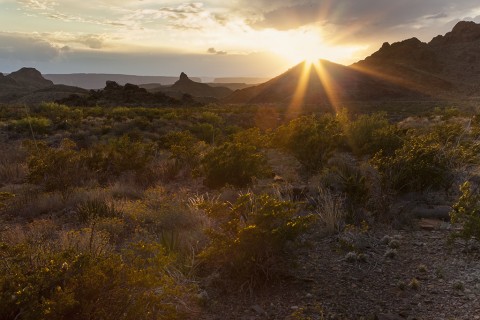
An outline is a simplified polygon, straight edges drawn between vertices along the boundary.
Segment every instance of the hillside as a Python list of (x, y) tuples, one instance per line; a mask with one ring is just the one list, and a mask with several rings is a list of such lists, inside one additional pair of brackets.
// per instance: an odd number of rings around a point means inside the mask
[(428, 93), (433, 96), (441, 98), (448, 97), (477, 97), (480, 86), (480, 38), (480, 25), (473, 22), (461, 21), (449, 32), (443, 36), (439, 35), (427, 43), (414, 38), (391, 44), (386, 43), (376, 52), (364, 60), (355, 63), (352, 67), (386, 77), (393, 81)]
[(229, 103), (290, 103), (295, 96), (302, 78), (306, 74), (308, 79), (303, 100), (305, 104), (322, 104), (329, 103), (331, 99), (338, 99), (344, 101), (363, 101), (393, 99), (422, 99), (426, 97), (419, 92), (404, 87), (355, 69), (327, 61), (319, 61), (321, 72), (313, 65), (308, 65), (301, 63), (279, 76), (263, 84), (234, 92), (234, 93), (222, 101)]
[[(320, 61), (326, 73), (319, 78), (312, 65), (309, 69), (309, 81), (303, 102), (313, 104), (324, 103), (329, 100), (325, 84), (330, 83), (330, 96), (334, 96), (341, 101), (411, 100), (420, 99), (440, 100), (445, 99), (465, 99), (478, 98), (480, 85), (480, 24), (461, 21), (448, 34), (436, 36), (428, 43), (413, 38), (391, 44), (387, 43), (369, 57), (350, 66), (345, 66), (326, 61)], [(223, 101), (229, 103), (290, 103), (294, 96), (304, 68), (304, 64), (299, 64), (278, 77), (257, 86), (237, 91)]]
[(21, 68), (21, 69), (5, 76), (0, 73), (0, 102), (19, 103), (23, 103), (27, 102), (32, 103), (37, 103), (45, 101), (52, 101), (64, 98), (73, 93), (79, 94), (83, 94), (87, 92), (86, 90), (76, 87), (61, 85), (54, 85), (52, 81), (45, 79), (39, 71), (33, 68)]

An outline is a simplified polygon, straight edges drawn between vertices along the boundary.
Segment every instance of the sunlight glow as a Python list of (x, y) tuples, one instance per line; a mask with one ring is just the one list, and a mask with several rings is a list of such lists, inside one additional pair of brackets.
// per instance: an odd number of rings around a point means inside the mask
[[(305, 103), (307, 91), (313, 84), (320, 86), (317, 88), (312, 88), (315, 90), (324, 91), (327, 101), (332, 107), (336, 113), (341, 109), (341, 100), (338, 94), (338, 86), (333, 78), (329, 73), (322, 60), (313, 60), (311, 61), (305, 61), (303, 65), (302, 71), (293, 97), (289, 106), (289, 114), (292, 115), (298, 112)], [(319, 81), (315, 81), (315, 75)], [(312, 78), (312, 72), (314, 72), (314, 76)], [(314, 83), (310, 83), (311, 80)]]

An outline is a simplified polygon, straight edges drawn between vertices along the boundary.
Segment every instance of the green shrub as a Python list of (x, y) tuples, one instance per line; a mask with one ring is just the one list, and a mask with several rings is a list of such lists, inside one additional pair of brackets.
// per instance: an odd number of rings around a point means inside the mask
[(377, 152), (381, 151), (385, 154), (393, 154), (394, 151), (401, 146), (402, 142), (399, 131), (394, 125), (390, 125), (384, 113), (377, 113), (372, 115), (361, 115), (356, 119), (348, 123), (346, 127), (346, 137), (350, 146), (355, 153), (359, 155), (374, 154)]
[(71, 140), (65, 139), (58, 148), (48, 147), (45, 142), (29, 142), (25, 145), (29, 151), (29, 155), (27, 159), (28, 172), (27, 179), (29, 182), (39, 184), (44, 186), (46, 191), (59, 191), (66, 195), (70, 192), (73, 187), (81, 185), (85, 181), (86, 177), (85, 156), (80, 152), (75, 150), (76, 146)]
[(152, 177), (150, 170), (150, 166), (155, 154), (155, 148), (153, 143), (146, 143), (139, 141), (133, 141), (127, 135), (120, 138), (111, 140), (106, 144), (98, 144), (88, 151), (88, 159), (87, 164), (90, 170), (96, 173), (98, 179), (102, 182), (107, 182), (125, 172), (129, 171), (134, 172), (138, 178), (145, 178), (146, 180), (138, 182), (148, 183), (148, 176)]
[(3, 319), (96, 319), (183, 319), (187, 314), (187, 306), (193, 304), (192, 291), (194, 287), (186, 283), (173, 267), (173, 258), (167, 255), (159, 245), (150, 243), (136, 243), (121, 253), (111, 253), (101, 256), (93, 256), (69, 250), (44, 252), (39, 251), (24, 244), (10, 245), (3, 243), (0, 247), (0, 257), (3, 262), (0, 266), (0, 308)]
[(472, 238), (480, 239), (480, 193), (476, 190), (472, 190), (470, 182), (464, 182), (460, 187), (461, 194), (458, 200), (452, 207), (452, 211), (450, 212), (451, 222), (454, 223), (460, 223), (463, 228), (455, 233), (455, 236), (468, 240)]
[(453, 178), (452, 171), (456, 160), (452, 150), (448, 151), (433, 135), (415, 135), (408, 138), (400, 149), (396, 149), (394, 156), (386, 156), (381, 153), (376, 154), (372, 160), (372, 164), (381, 172), (386, 183), (394, 189), (401, 192), (414, 191), (422, 191), (428, 188), (438, 189), (441, 188), (447, 188), (450, 184)]
[(234, 186), (243, 187), (250, 184), (254, 177), (261, 178), (269, 175), (270, 171), (265, 156), (261, 153), (253, 146), (240, 143), (233, 143), (227, 142), (215, 148), (206, 154), (202, 162), (205, 173), (205, 185), (214, 188), (222, 187), (229, 183)]
[(305, 116), (292, 120), (289, 124), (284, 125), (277, 129), (274, 139), (276, 144), (290, 152), (304, 165), (307, 170), (315, 171), (321, 168), (326, 162), (334, 150), (344, 147), (344, 137), (342, 128), (339, 120), (333, 115), (327, 114), (320, 117), (310, 116)]
[(201, 206), (208, 216), (212, 218), (216, 225), (207, 231), (211, 242), (200, 255), (208, 266), (217, 266), (225, 275), (235, 277), (238, 281), (268, 279), (277, 272), (282, 272), (282, 265), (289, 255), (286, 251), (288, 243), (293, 241), (305, 231), (311, 219), (311, 216), (298, 216), (294, 203), (279, 200), (269, 195), (263, 195), (257, 196), (249, 193), (240, 196), (234, 204), (213, 202), (209, 204), (205, 203)]
[(240, 131), (234, 134), (232, 139), (234, 143), (241, 143), (251, 145), (257, 148), (265, 148), (269, 146), (271, 142), (270, 140), (270, 136), (266, 134), (262, 134), (259, 128), (255, 127), (244, 130)]
[(42, 117), (26, 117), (19, 120), (15, 120), (10, 123), (10, 128), (16, 131), (24, 133), (31, 133), (33, 130), (33, 134), (45, 134), (50, 132), (52, 127), (52, 122), (50, 119)]

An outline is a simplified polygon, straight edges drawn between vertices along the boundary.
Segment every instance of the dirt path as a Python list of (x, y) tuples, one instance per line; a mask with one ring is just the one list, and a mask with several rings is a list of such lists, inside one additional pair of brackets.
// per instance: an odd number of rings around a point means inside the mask
[[(470, 246), (467, 252), (464, 242), (458, 241), (451, 246), (447, 245), (450, 230), (433, 230), (399, 231), (395, 230), (371, 232), (367, 234), (351, 234), (314, 240), (301, 253), (295, 279), (281, 281), (252, 295), (240, 294), (228, 290), (211, 296), (202, 319), (323, 319), (322, 314), (325, 319), (377, 319), (381, 320), (408, 319), (480, 319), (480, 252), (477, 243)], [(361, 255), (348, 254), (348, 245), (353, 245)]]

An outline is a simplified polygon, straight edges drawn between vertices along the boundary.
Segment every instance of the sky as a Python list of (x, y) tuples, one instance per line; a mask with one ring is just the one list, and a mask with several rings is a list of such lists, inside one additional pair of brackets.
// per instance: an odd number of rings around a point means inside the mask
[(200, 1), (114, 0), (0, 0), (0, 71), (6, 73), (14, 71), (24, 66), (35, 67), (43, 73), (105, 73), (177, 76), (183, 71), (192, 76), (215, 77), (269, 77), (277, 75), (304, 59), (325, 59), (346, 65), (362, 59), (379, 49), (383, 42), (393, 42), (415, 37), (428, 42), (436, 35), (446, 33), (460, 20), (480, 21), (480, 2), (476, 0), (398, 0), (394, 1), (380, 0), (206, 0)]

